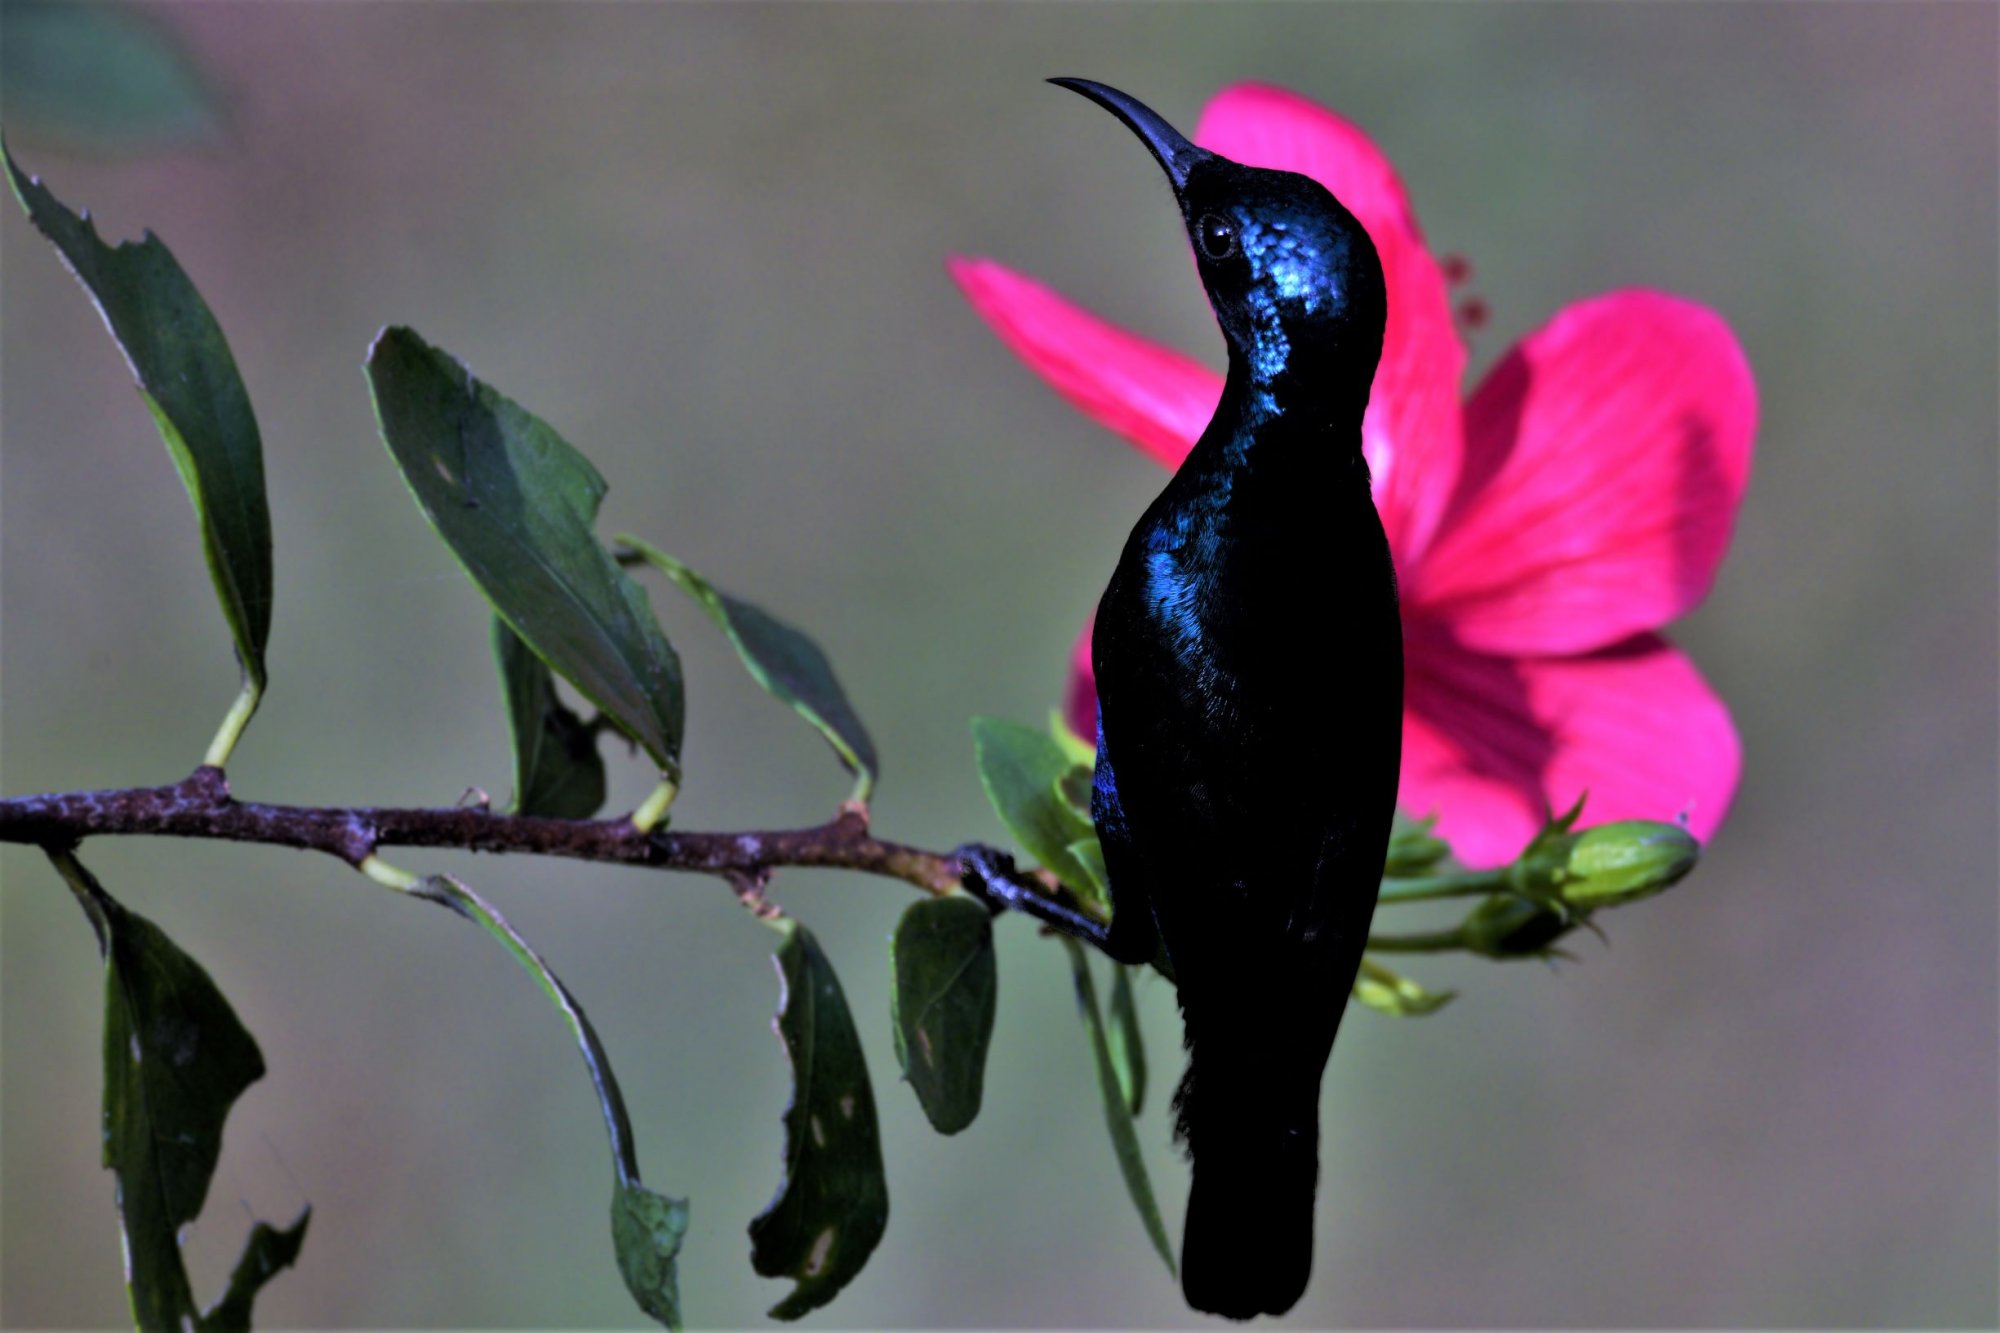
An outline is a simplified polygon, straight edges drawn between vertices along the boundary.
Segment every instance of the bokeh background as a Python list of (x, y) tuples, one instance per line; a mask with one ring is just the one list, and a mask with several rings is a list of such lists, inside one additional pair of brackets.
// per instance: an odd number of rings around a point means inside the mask
[[(634, 529), (819, 636), (886, 757), (877, 828), (933, 848), (1000, 834), (970, 765), (969, 715), (1039, 720), (1059, 697), (1066, 649), (1158, 471), (1033, 381), (960, 302), (941, 265), (950, 251), (1001, 257), (1133, 327), (1220, 361), (1158, 170), (1111, 119), (1039, 80), (1074, 72), (1126, 87), (1186, 127), (1223, 83), (1252, 77), (1298, 88), (1367, 127), (1399, 165), (1434, 245), (1470, 257), (1491, 313), (1471, 373), (1566, 302), (1628, 283), (1666, 287), (1721, 309), (1746, 344), (1763, 396), (1755, 477), (1719, 587), (1675, 632), (1736, 711), (1747, 757), (1735, 813), (1683, 888), (1617, 915), (1562, 968), (1420, 960), (1411, 972), (1462, 997), (1426, 1021), (1352, 1016), (1328, 1076), (1318, 1268), (1292, 1326), (1989, 1326), (1996, 1320), (1996, 43), (1992, 6), (212, 5), (141, 10), (213, 89), (213, 107), (146, 134), (50, 112), (10, 46), (12, 149), (114, 237), (157, 230), (197, 280), (230, 336), (262, 423), (277, 539), (273, 687), (230, 772), (239, 795), (293, 802), (453, 803), (472, 784), (506, 799), (510, 771), (480, 602), (417, 513), (377, 439), (359, 363), (380, 325), (407, 321), (566, 434), (611, 480), (604, 530)], [(103, 881), (208, 964), (264, 1046), (271, 1072), (242, 1101), (190, 1258), (212, 1293), (251, 1220), (316, 1208), (303, 1259), (259, 1304), (267, 1326), (622, 1326), (640, 1323), (610, 1259), (603, 1133), (573, 1047), (531, 983), (476, 931), (322, 860), (271, 850), (129, 840), (87, 848)], [(77, 287), (9, 203), (4, 244), (4, 782), (6, 792), (172, 781), (192, 767), (237, 684), (184, 499), (121, 362)], [(1192, 1325), (1120, 1190), (1061, 954), (1019, 920), (1001, 924), (1002, 999), (983, 1114), (958, 1138), (934, 1136), (892, 1071), (885, 940), (909, 893), (893, 882), (790, 871), (774, 889), (840, 966), (876, 1076), (894, 1209), (886, 1241), (819, 1327)], [(650, 1180), (694, 1200), (682, 1285), (694, 1325), (753, 1325), (786, 1288), (751, 1275), (743, 1227), (776, 1185), (786, 1065), (770, 1033), (773, 940), (713, 881), (560, 864), (401, 854), (404, 865), (462, 871), (536, 941), (592, 1011), (624, 1078)], [(110, 1179), (97, 1164), (99, 972), (90, 931), (37, 854), (4, 850), (0, 1318), (10, 1326), (113, 1326), (125, 1317)], [(818, 739), (755, 690), (690, 605), (655, 592), (690, 681), (683, 828), (797, 825), (827, 818), (845, 785)], [(1186, 1185), (1156, 1098), (1140, 1127), (1175, 1235)], [(1172, 994), (1156, 982), (1141, 994), (1159, 1084), (1178, 1073)], [(613, 801), (638, 800), (646, 775), (622, 765)]]

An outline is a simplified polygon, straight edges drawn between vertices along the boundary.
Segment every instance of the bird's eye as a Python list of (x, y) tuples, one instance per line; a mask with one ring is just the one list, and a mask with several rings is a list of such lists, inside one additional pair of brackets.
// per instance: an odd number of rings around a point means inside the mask
[(1220, 215), (1209, 213), (1200, 218), (1196, 230), (1198, 246), (1209, 259), (1218, 261), (1228, 258), (1236, 253), (1238, 248), (1238, 232), (1236, 224), (1231, 220)]

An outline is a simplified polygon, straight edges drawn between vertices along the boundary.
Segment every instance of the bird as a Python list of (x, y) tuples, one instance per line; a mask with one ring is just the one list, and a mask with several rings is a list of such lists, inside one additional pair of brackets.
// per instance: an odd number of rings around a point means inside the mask
[(1114, 114), (1152, 151), (1173, 189), (1229, 359), (1224, 390), (1211, 422), (1126, 540), (1095, 614), (1091, 652), (1100, 709), (1091, 814), (1101, 844), (1113, 911), (1100, 948), (1124, 963), (1164, 960), (1178, 988), (1190, 1065), (1176, 1097), (1177, 1133), (1192, 1163), (1181, 1263), (1184, 1296), (1195, 1309), (1240, 1320), (1290, 1310), (1306, 1288), (1312, 1263), (1321, 1080), (1366, 943), (1390, 836), (1400, 763), (1403, 665), (1396, 576), (1362, 448), (1362, 423), (1383, 341), (1388, 306), (1380, 260), (1363, 225), (1320, 183), (1300, 174), (1247, 166), (1196, 146), (1135, 97), (1086, 78), (1051, 79)]

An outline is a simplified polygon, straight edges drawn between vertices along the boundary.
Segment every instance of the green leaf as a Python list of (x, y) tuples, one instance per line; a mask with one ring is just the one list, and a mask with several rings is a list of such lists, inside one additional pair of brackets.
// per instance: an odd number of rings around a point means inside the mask
[(806, 635), (753, 605), (721, 591), (685, 564), (636, 537), (621, 533), (616, 540), (649, 562), (698, 603), (725, 633), (751, 677), (773, 697), (786, 704), (823, 734), (842, 764), (858, 778), (852, 799), (865, 803), (880, 772), (875, 748), (819, 647)]
[[(191, 1327), (202, 1324), (180, 1250), (179, 1230), (200, 1214), (220, 1153), (224, 1123), (233, 1104), (266, 1070), (257, 1046), (207, 972), (152, 923), (118, 904), (69, 851), (52, 851), (49, 856), (93, 922), (106, 963), (104, 1043), (103, 1162), (115, 1175), (124, 1239), (128, 1291), (134, 1322), (142, 1329)], [(216, 1315), (246, 1313), (260, 1279), (244, 1291), (235, 1278)], [(243, 1263), (254, 1268), (286, 1247), (253, 1235)], [(294, 1256), (306, 1222), (300, 1218), (289, 1250)]]
[[(205, 557), (246, 681), (235, 730), (249, 717), (266, 683), (264, 658), (272, 606), (272, 546), (258, 427), (235, 362), (215, 317), (171, 252), (150, 231), (139, 241), (106, 246), (88, 218), (73, 214), (36, 179), (25, 178), (0, 144), (10, 184), (35, 227), (50, 239), (91, 297), (130, 367), (192, 502), (198, 520)], [(209, 759), (220, 766), (236, 736), (227, 726)]]
[(1055, 792), (1064, 812), (1071, 817), (1071, 829), (1080, 836), (1086, 834), (1095, 835), (1091, 808), (1093, 791), (1094, 774), (1092, 768), (1077, 766), (1065, 769), (1056, 779)]
[(1102, 903), (1109, 903), (1108, 875), (1101, 846), (1093, 830), (1089, 835), (1070, 844), (1066, 850), (1090, 883), (1085, 899)]
[(1096, 747), (1093, 743), (1070, 728), (1061, 711), (1052, 709), (1050, 713), (1049, 731), (1071, 763), (1089, 770), (1094, 770), (1096, 759)]
[(308, 1206), (289, 1227), (281, 1230), (261, 1221), (254, 1225), (243, 1252), (231, 1275), (225, 1294), (203, 1315), (200, 1325), (203, 1333), (246, 1333), (251, 1327), (252, 1307), (256, 1296), (266, 1284), (281, 1271), (292, 1266), (300, 1253), (311, 1214)]
[(939, 1133), (954, 1134), (972, 1123), (981, 1103), (984, 1069), (996, 1011), (997, 976), (990, 909), (970, 896), (956, 895), (920, 899), (905, 910), (892, 939), (892, 1020), (898, 1059), (930, 1122)]
[(594, 816), (606, 797), (606, 769), (593, 730), (559, 700), (549, 668), (496, 616), (493, 622), (493, 644), (507, 710), (515, 762), (515, 811), (520, 814), (577, 819)]
[(1133, 969), (1123, 964), (1114, 964), (1107, 1034), (1108, 1047), (1121, 1092), (1130, 1115), (1137, 1117), (1142, 1109), (1147, 1073), (1143, 1036), (1137, 1014), (1131, 978)]
[(784, 989), (774, 1026), (785, 1045), (793, 1069), (794, 1093), (785, 1116), (784, 1178), (774, 1199), (750, 1224), (753, 1269), (764, 1277), (792, 1277), (798, 1285), (768, 1313), (776, 1319), (793, 1320), (828, 1303), (861, 1269), (883, 1235), (889, 1210), (875, 1105), (858, 1037), (837, 976), (807, 928), (783, 917), (776, 926), (786, 936), (775, 957)]
[(171, 1292), (170, 1303), (178, 1311), (188, 1295), (175, 1232), (199, 1215), (220, 1153), (223, 1127), (232, 1104), (266, 1071), (259, 1049), (205, 969), (148, 920), (124, 909), (107, 895), (99, 900), (108, 926), (105, 1034), (104, 1164), (116, 1174), (132, 1259), (134, 1308), (167, 1314), (167, 1305), (146, 1298), (145, 1292)]
[(220, 124), (219, 110), (202, 74), (166, 27), (143, 11), (124, 5), (97, 3), (47, 3), (7, 0), (0, 54), (0, 114), (10, 126), (30, 125), (40, 132), (98, 149), (143, 149), (212, 139)]
[(416, 880), (407, 891), (445, 907), (484, 928), (534, 978), (571, 1028), (597, 1095), (609, 1138), (615, 1182), (612, 1216), (613, 1237), (620, 1271), (639, 1306), (650, 1316), (672, 1328), (679, 1328), (677, 1258), (687, 1219), (687, 1201), (667, 1198), (644, 1188), (628, 1113), (606, 1051), (581, 1005), (534, 948), (495, 909), (463, 883), (445, 874)]
[(1085, 836), (1095, 836), (1086, 814), (1080, 817), (1062, 786), (1075, 769), (1058, 742), (1045, 732), (1001, 719), (980, 716), (972, 721), (976, 763), (989, 801), (1011, 834), (1031, 856), (1086, 902), (1101, 904), (1100, 875), (1085, 867), (1071, 848)]
[(660, 631), (643, 594), (594, 537), (593, 527), (606, 485), (594, 468), (547, 425), (474, 376), (459, 362), (406, 328), (385, 329), (372, 346), (366, 366), (383, 437), (420, 507), (502, 619), (545, 662), (645, 749), (666, 776), (677, 779), (684, 708), (679, 659)]
[(1368, 1007), (1395, 1016), (1422, 1016), (1435, 1012), (1453, 999), (1456, 993), (1451, 991), (1433, 992), (1364, 956), (1352, 992), (1353, 999)]
[(620, 1269), (627, 1286), (643, 1312), (672, 1330), (683, 1326), (678, 1289), (677, 1260), (687, 1226), (689, 1208), (687, 1200), (670, 1198), (635, 1184), (618, 1183), (612, 1207), (612, 1230)]
[(1065, 936), (1062, 942), (1070, 954), (1078, 1003), (1089, 1035), (1108, 1129), (1123, 1181), (1151, 1241), (1171, 1273), (1178, 1268), (1155, 1199), (1136, 1134), (1132, 1110), (1113, 1057), (1085, 950), (1078, 942)]

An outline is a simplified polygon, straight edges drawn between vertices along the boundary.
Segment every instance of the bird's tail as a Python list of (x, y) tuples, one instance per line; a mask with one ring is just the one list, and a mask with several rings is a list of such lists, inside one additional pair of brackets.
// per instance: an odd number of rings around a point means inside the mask
[(1182, 1254), (1182, 1282), (1187, 1301), (1196, 1309), (1236, 1319), (1289, 1311), (1304, 1291), (1311, 1269), (1315, 1196), (1318, 1171), (1318, 1066), (1303, 1078), (1295, 1053), (1268, 1050), (1256, 1039), (1219, 1044), (1218, 1037), (1200, 1038), (1190, 1029), (1190, 1070), (1177, 1099), (1193, 1170)]

